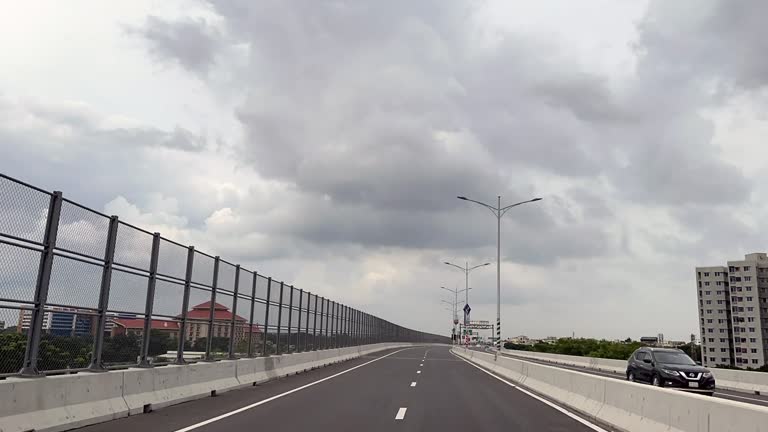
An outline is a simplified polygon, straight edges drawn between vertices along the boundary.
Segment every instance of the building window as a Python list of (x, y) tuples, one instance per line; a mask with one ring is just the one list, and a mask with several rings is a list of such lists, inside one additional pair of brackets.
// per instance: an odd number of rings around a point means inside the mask
[(755, 332), (755, 328), (754, 327), (750, 327), (749, 330), (749, 332)]
[(738, 302), (738, 297), (736, 296), (732, 296), (732, 299), (731, 297), (732, 302)]
[(710, 300), (706, 300), (706, 304), (710, 305), (711, 303), (712, 305), (712, 301)]
[(721, 361), (724, 363), (722, 364), (727, 364), (728, 360), (727, 358), (721, 358)]
[(751, 338), (749, 339), (750, 343), (756, 343), (756, 338)]
[(709, 272), (704, 272), (704, 277), (709, 277)]
[(718, 313), (722, 314), (727, 312), (723, 309), (719, 309), (718, 312)]
[(709, 338), (709, 342), (713, 342), (716, 340), (713, 338)]
[(709, 357), (710, 361), (714, 362), (715, 360), (716, 362), (716, 358), (714, 357), (710, 357), (710, 359)]
[(744, 287), (746, 291), (752, 291), (752, 286), (746, 286)]
[(720, 338), (720, 342), (722, 343), (726, 343), (727, 341), (728, 340), (724, 338)]
[(704, 284), (704, 286), (710, 286), (710, 282), (708, 281), (707, 280)]
[(723, 353), (727, 352), (727, 349), (725, 348), (720, 348), (720, 351)]
[(747, 307), (747, 311), (754, 311), (754, 307)]
[(744, 276), (743, 280), (746, 281), (751, 281), (751, 276)]
[(721, 329), (723, 328), (719, 329), (720, 333), (725, 333), (725, 329)]
[(753, 299), (753, 297), (749, 296), (747, 296), (746, 299), (746, 301), (752, 301)]
[(749, 322), (754, 322), (755, 320), (755, 318), (753, 317), (748, 317), (747, 320)]
[(707, 323), (713, 323), (713, 319), (707, 319)]
[(712, 310), (710, 309), (708, 309), (706, 310), (707, 314), (712, 314)]
[(713, 333), (714, 331), (714, 329), (710, 328), (708, 328), (707, 331), (709, 333)]
[(739, 267), (735, 266), (729, 266), (729, 272), (734, 272), (739, 271)]
[(717, 304), (722, 304), (725, 302), (722, 300), (717, 300)]
[(715, 352), (715, 349), (713, 348), (709, 348), (709, 352)]
[(705, 291), (705, 295), (711, 295), (711, 291), (707, 290), (709, 291)]
[(758, 350), (754, 348), (752, 348), (751, 351), (751, 353), (757, 353)]
[(749, 271), (751, 267), (749, 266), (744, 266), (743, 269), (743, 271)]

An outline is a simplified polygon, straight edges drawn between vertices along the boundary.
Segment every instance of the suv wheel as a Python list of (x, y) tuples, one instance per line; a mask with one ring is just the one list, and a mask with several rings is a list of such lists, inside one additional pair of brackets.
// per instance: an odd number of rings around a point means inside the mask
[(652, 385), (658, 387), (663, 387), (662, 382), (659, 377), (658, 375), (654, 375), (652, 381)]
[(627, 376), (627, 380), (631, 382), (635, 382), (636, 380), (634, 373), (630, 371)]

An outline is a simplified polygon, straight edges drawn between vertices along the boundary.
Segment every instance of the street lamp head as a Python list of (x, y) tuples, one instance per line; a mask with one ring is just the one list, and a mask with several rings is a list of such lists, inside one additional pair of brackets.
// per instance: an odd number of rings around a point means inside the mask
[(448, 262), (444, 262), (444, 264), (451, 265), (452, 265), (452, 264)]
[(489, 262), (485, 263), (484, 262), (483, 266), (487, 266), (492, 264)]
[(541, 198), (535, 198), (530, 201), (532, 202), (540, 201), (543, 199)]
[(458, 199), (463, 200), (468, 200), (468, 198), (464, 196), (457, 196)]

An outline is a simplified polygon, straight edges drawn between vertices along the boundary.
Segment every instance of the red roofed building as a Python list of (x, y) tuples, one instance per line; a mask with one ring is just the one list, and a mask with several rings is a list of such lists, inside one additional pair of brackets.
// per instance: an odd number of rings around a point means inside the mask
[[(135, 335), (139, 336), (143, 335), (145, 319), (141, 318), (113, 318), (111, 321), (113, 324), (111, 332), (111, 336), (123, 334), (130, 335)], [(176, 338), (180, 329), (179, 322), (155, 319), (152, 319), (151, 326), (151, 331), (156, 332), (167, 333), (169, 337)]]
[[(192, 307), (187, 315), (188, 319), (185, 334), (186, 340), (191, 341), (201, 338), (207, 338), (211, 308), (211, 302), (209, 301)], [(212, 333), (212, 337), (230, 337), (230, 327), (233, 313), (225, 306), (215, 302), (214, 307), (214, 319)], [(143, 333), (145, 320), (141, 318), (114, 318), (110, 321), (114, 324), (111, 333), (112, 337), (119, 334), (137, 335), (141, 337)], [(254, 335), (262, 333), (258, 325), (248, 325), (246, 319), (236, 314), (235, 319), (235, 342), (247, 339), (250, 330)], [(180, 321), (152, 319), (151, 328), (153, 332), (166, 332), (172, 338), (177, 338), (180, 328)], [(182, 315), (178, 315), (176, 319), (180, 320)]]
[[(200, 338), (207, 338), (209, 333), (208, 329), (211, 309), (211, 302), (209, 301), (195, 306), (187, 313), (188, 323), (185, 336), (187, 340), (194, 340)], [(211, 332), (211, 337), (230, 337), (230, 326), (233, 315), (231, 311), (225, 306), (218, 303), (214, 303), (213, 310), (214, 315), (213, 324), (213, 328)], [(235, 316), (235, 342), (246, 339), (250, 330), (255, 334), (260, 333), (260, 328), (256, 325), (249, 326), (246, 319), (238, 315)], [(177, 318), (181, 319), (181, 314)]]

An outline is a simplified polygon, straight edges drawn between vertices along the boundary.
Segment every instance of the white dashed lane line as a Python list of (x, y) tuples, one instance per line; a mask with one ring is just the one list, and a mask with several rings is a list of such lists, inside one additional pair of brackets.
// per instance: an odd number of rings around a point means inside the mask
[(397, 413), (395, 417), (395, 420), (403, 420), (405, 416), (407, 409), (408, 408), (400, 408)]

